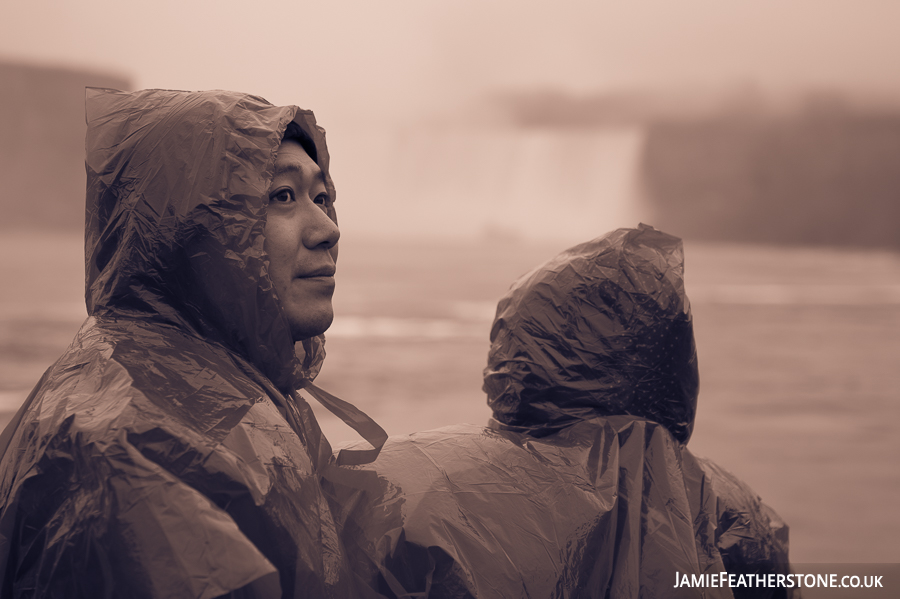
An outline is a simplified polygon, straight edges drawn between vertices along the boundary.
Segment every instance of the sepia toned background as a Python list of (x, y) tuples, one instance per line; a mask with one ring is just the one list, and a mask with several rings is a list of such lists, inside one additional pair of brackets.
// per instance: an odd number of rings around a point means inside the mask
[[(393, 435), (489, 418), (480, 386), (495, 302), (516, 277), (569, 245), (643, 221), (685, 238), (687, 290), (693, 305), (701, 372), (700, 408), (691, 450), (716, 460), (750, 483), (790, 524), (792, 557), (797, 562), (900, 562), (900, 367), (900, 78), (900, 5), (889, 1), (635, 2), (417, 1), (347, 2), (156, 2), (152, 9), (99, 0), (70, 2), (41, 0), (2, 9), (0, 35), (0, 414), (8, 420), (45, 368), (60, 355), (83, 320), (83, 87), (234, 89), (314, 110), (328, 132), (342, 231), (335, 323), (327, 335), (328, 356), (318, 384), (366, 410)], [(353, 432), (323, 413), (322, 424), (334, 443), (353, 439)]]

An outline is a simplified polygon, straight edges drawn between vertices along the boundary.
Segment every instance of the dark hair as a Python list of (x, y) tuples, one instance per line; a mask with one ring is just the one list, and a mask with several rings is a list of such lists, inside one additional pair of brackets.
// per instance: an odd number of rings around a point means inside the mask
[(296, 122), (292, 121), (288, 124), (282, 139), (282, 142), (290, 140), (298, 142), (307, 154), (312, 158), (314, 162), (318, 162), (317, 157), (317, 152), (315, 144), (307, 132), (302, 129)]

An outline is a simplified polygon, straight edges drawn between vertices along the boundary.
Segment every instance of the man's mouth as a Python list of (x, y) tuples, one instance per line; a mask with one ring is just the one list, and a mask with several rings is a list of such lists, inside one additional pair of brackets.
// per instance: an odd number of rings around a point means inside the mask
[(336, 270), (334, 266), (327, 266), (312, 270), (302, 274), (298, 275), (297, 278), (306, 278), (329, 277), (334, 277)]

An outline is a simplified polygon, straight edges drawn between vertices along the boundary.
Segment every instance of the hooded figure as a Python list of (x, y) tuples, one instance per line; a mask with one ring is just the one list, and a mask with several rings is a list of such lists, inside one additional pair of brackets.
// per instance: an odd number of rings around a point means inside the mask
[[(588, 598), (741, 597), (744, 589), (683, 585), (684, 578), (709, 574), (787, 572), (787, 528), (745, 485), (713, 464), (699, 461), (685, 448), (693, 426), (698, 390), (698, 371), (690, 308), (683, 286), (683, 251), (679, 240), (642, 224), (639, 229), (622, 229), (567, 250), (519, 279), (498, 304), (483, 385), (494, 415), (488, 428), (464, 425), (390, 439), (374, 464), (330, 475), (330, 490), (343, 510), (337, 513), (351, 561), (373, 588), (392, 596), (507, 598), (584, 597)], [(776, 590), (751, 588), (749, 596), (779, 596)]]
[(333, 267), (337, 230), (325, 137), (310, 111), (271, 105), (259, 97), (229, 92), (87, 90), (86, 300), (89, 317), (64, 355), (45, 374), (0, 442), (6, 450), (0, 468), (0, 594), (4, 597), (110, 597), (209, 598), (233, 593), (242, 597), (347, 597), (355, 594), (338, 533), (317, 476), (331, 460), (331, 451), (299, 389), (310, 386), (324, 359), (323, 337), (310, 337), (295, 348), (288, 305), (295, 298), (279, 296), (275, 268), (267, 249), (266, 226), (271, 202), (289, 200), (271, 193), (278, 149), (289, 130), (315, 165), (329, 239), (314, 249)]

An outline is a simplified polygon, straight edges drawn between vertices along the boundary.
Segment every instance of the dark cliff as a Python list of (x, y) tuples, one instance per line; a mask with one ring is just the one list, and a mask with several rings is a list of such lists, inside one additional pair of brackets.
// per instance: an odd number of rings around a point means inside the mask
[(21, 64), (0, 61), (0, 206), (4, 215), (0, 222), (0, 230), (35, 229), (82, 231), (84, 226), (85, 173), (84, 168), (84, 88), (88, 86), (130, 89), (130, 81), (120, 76), (89, 71)]

